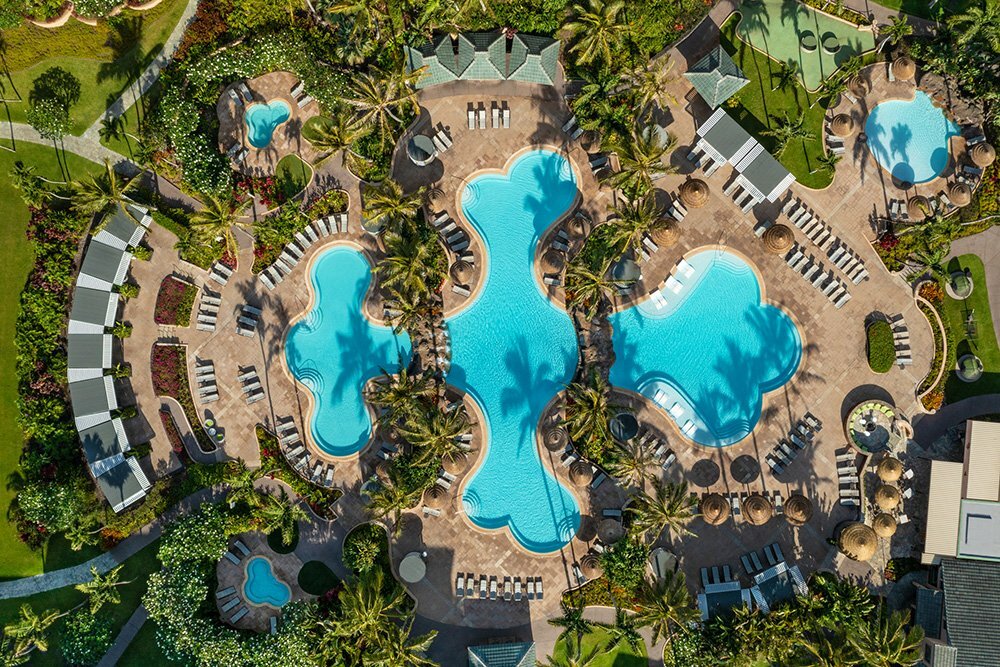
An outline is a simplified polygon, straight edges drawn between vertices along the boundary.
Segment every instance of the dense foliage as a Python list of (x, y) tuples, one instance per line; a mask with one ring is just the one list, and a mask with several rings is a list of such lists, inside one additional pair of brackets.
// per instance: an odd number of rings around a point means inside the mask
[(192, 309), (199, 289), (194, 285), (180, 280), (172, 276), (167, 276), (162, 280), (157, 296), (154, 311), (154, 320), (157, 324), (170, 325), (185, 327), (190, 325)]
[(886, 320), (877, 320), (872, 322), (866, 327), (867, 353), (868, 364), (875, 373), (887, 373), (893, 366), (896, 359), (892, 328)]
[(158, 395), (171, 397), (178, 401), (185, 413), (200, 447), (207, 452), (214, 451), (215, 445), (201, 427), (198, 413), (191, 394), (187, 370), (186, 346), (167, 344), (156, 344), (151, 351), (150, 369), (154, 392)]
[(378, 525), (367, 523), (357, 527), (350, 532), (344, 540), (343, 553), (344, 564), (357, 574), (364, 574), (376, 566), (388, 570), (388, 543), (384, 529)]

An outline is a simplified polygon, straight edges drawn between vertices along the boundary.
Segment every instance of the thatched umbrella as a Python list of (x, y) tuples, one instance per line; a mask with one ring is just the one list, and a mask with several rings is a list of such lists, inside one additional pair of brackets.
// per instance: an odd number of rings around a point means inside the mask
[(711, 525), (720, 525), (726, 521), (730, 514), (730, 505), (719, 493), (710, 493), (701, 500), (700, 513), (705, 522)]
[(683, 183), (679, 188), (679, 195), (682, 202), (686, 207), (693, 208), (699, 208), (704, 206), (708, 200), (710, 191), (708, 185), (703, 181), (699, 179), (692, 179)]
[(855, 131), (855, 124), (853, 118), (849, 115), (845, 113), (835, 115), (831, 122), (831, 130), (833, 134), (839, 137), (848, 137)]
[(894, 61), (891, 66), (893, 75), (898, 79), (903, 80), (908, 80), (913, 79), (916, 73), (916, 65), (914, 61), (908, 57), (902, 56)]
[(778, 223), (773, 225), (766, 230), (762, 237), (762, 242), (768, 252), (775, 254), (784, 254), (791, 248), (794, 243), (794, 234), (790, 228), (786, 225)]
[(381, 459), (375, 466), (375, 473), (380, 480), (384, 482), (389, 480), (389, 463)]
[(580, 559), (580, 568), (583, 574), (589, 579), (593, 579), (601, 576), (603, 572), (598, 556), (592, 552), (589, 552)]
[(576, 486), (581, 488), (586, 486), (593, 480), (593, 474), (591, 466), (582, 460), (578, 460), (571, 465), (569, 475), (571, 482)]
[(565, 449), (569, 441), (569, 434), (563, 427), (555, 426), (548, 429), (544, 437), (544, 445), (549, 451), (556, 452), (561, 452)]
[(949, 187), (949, 198), (953, 204), (960, 207), (968, 205), (971, 202), (972, 194), (971, 188), (965, 183), (955, 182)]
[(996, 158), (995, 149), (988, 143), (983, 142), (973, 146), (969, 152), (972, 160), (978, 167), (984, 168), (992, 164)]
[(848, 87), (851, 92), (858, 97), (862, 97), (868, 93), (868, 87), (865, 81), (860, 76), (854, 75), (848, 82)]
[(565, 265), (565, 256), (553, 248), (548, 248), (543, 254), (541, 260), (544, 273), (561, 273)]
[(883, 538), (888, 538), (895, 534), (897, 527), (897, 521), (893, 516), (887, 513), (879, 513), (874, 518), (872, 523), (873, 529), (877, 536)]
[(624, 534), (624, 528), (619, 520), (612, 518), (602, 520), (598, 527), (598, 535), (605, 544), (612, 544), (620, 540)]
[(743, 513), (749, 523), (756, 525), (765, 525), (773, 515), (773, 507), (770, 500), (759, 494), (755, 494), (748, 497), (742, 504)]
[(447, 505), (448, 493), (440, 486), (436, 484), (427, 489), (424, 494), (424, 505), (432, 509), (442, 509)]
[(586, 542), (592, 541), (597, 535), (597, 525), (595, 519), (591, 516), (582, 514), (579, 526), (576, 532), (577, 539)]
[(456, 284), (467, 285), (472, 280), (474, 273), (474, 268), (469, 262), (459, 259), (452, 264), (450, 271), (452, 279)]
[(468, 463), (468, 458), (464, 452), (452, 452), (444, 456), (442, 460), (442, 467), (449, 473), (455, 475), (462, 473), (467, 469)]
[(659, 247), (669, 247), (676, 244), (679, 238), (679, 233), (676, 225), (671, 221), (655, 229), (651, 234), (654, 241)]
[(801, 494), (793, 494), (784, 502), (784, 514), (789, 523), (796, 526), (802, 526), (810, 520), (813, 513), (813, 505), (809, 499)]
[(890, 510), (894, 509), (899, 505), (901, 498), (898, 488), (891, 485), (883, 484), (878, 487), (875, 493), (875, 501), (879, 508), (886, 510)]
[(876, 472), (880, 480), (884, 482), (895, 482), (899, 480), (903, 471), (903, 464), (896, 458), (891, 456), (887, 456), (878, 463), (876, 468)]
[(930, 204), (926, 197), (918, 195), (911, 198), (907, 205), (907, 211), (909, 218), (913, 221), (919, 221), (924, 219), (930, 209)]
[(875, 555), (877, 544), (877, 536), (874, 530), (866, 524), (856, 522), (848, 525), (840, 533), (838, 544), (841, 551), (850, 558), (859, 561), (868, 561)]

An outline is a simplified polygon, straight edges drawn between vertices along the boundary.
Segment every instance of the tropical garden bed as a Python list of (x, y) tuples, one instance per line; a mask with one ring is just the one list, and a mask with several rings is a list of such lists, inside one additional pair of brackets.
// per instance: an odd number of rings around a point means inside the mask
[(169, 325), (185, 327), (190, 325), (192, 311), (199, 289), (194, 285), (173, 276), (167, 276), (162, 281), (157, 296), (154, 311), (154, 323), (161, 325)]
[(186, 361), (186, 347), (182, 345), (156, 344), (152, 350), (150, 366), (154, 391), (157, 395), (173, 397), (180, 404), (189, 422), (201, 449), (205, 452), (215, 451), (216, 446), (200, 426), (201, 422), (191, 394)]
[(304, 479), (290, 466), (280, 449), (277, 438), (258, 424), (256, 428), (256, 435), (260, 449), (261, 463), (261, 470), (266, 471), (266, 475), (272, 479), (279, 479), (287, 484), (299, 496), (304, 500), (317, 515), (326, 518), (334, 518), (334, 503), (344, 494), (340, 489), (323, 487), (318, 486)]
[(866, 328), (867, 350), (867, 359), (871, 370), (877, 373), (886, 373), (894, 366), (896, 358), (892, 328), (886, 320), (878, 319), (868, 324)]
[(944, 404), (944, 399), (942, 367), (946, 360), (945, 347), (949, 337), (946, 331), (941, 329), (941, 323), (947, 328), (947, 321), (942, 318), (940, 325), (938, 309), (943, 298), (943, 291), (938, 283), (932, 281), (923, 283), (918, 292), (923, 301), (918, 300), (917, 304), (932, 330), (934, 346), (934, 354), (929, 372), (918, 386), (917, 393), (925, 409), (936, 410)]

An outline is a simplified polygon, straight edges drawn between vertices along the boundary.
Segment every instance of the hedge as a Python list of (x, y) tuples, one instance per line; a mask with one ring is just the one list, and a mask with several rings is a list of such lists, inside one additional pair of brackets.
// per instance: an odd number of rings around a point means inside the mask
[(892, 328), (885, 320), (879, 320), (870, 324), (867, 328), (867, 353), (869, 366), (875, 373), (885, 373), (892, 369), (896, 359)]

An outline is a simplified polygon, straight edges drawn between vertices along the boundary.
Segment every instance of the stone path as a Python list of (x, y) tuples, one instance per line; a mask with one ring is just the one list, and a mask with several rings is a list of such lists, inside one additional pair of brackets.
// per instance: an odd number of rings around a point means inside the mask
[(986, 274), (986, 287), (989, 297), (990, 308), (993, 315), (993, 324), (997, 340), (1000, 341), (1000, 226), (994, 226), (980, 233), (957, 240), (952, 243), (951, 250), (948, 260), (963, 254), (975, 254), (982, 260)]
[(199, 0), (189, 0), (178, 22), (164, 44), (159, 54), (146, 68), (138, 79), (139, 95), (133, 96), (133, 87), (137, 82), (130, 82), (128, 89), (108, 107), (103, 116), (95, 121), (84, 133), (83, 137), (95, 142), (99, 141), (99, 133), (104, 118), (116, 118), (123, 115), (135, 102), (137, 98), (145, 94), (157, 80), (161, 71), (168, 63), (173, 56), (183, 36), (197, 9)]
[(134, 639), (148, 618), (148, 612), (141, 603), (125, 624), (108, 651), (98, 664), (97, 667), (114, 667), (119, 661), (130, 644)]

